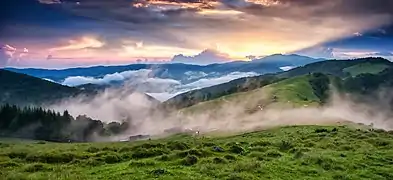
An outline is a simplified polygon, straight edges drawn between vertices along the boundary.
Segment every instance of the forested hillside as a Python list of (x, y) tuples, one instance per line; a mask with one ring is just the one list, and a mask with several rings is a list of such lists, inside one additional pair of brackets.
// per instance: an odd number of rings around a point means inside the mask
[(54, 102), (63, 98), (67, 98), (75, 96), (86, 92), (79, 89), (65, 86), (55, 83), (23, 74), (13, 72), (5, 70), (0, 69), (0, 104), (8, 103), (12, 104), (25, 105), (34, 105), (52, 102)]
[(75, 118), (73, 117), (65, 110), (62, 114), (53, 111), (40, 108), (29, 108), (31, 107), (20, 108), (14, 105), (5, 104), (5, 105), (0, 106), (0, 137), (7, 137), (31, 139), (62, 142), (75, 141), (81, 142), (94, 140), (94, 136), (103, 136), (101, 137), (118, 134), (126, 130), (128, 127), (127, 123), (114, 123), (106, 124), (98, 120), (94, 120), (88, 117), (82, 115)]

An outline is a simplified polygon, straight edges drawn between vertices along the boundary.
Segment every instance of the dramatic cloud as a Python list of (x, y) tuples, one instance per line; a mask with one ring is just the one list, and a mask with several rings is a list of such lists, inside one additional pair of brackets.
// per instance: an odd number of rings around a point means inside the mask
[[(48, 49), (57, 52), (52, 56), (71, 58), (66, 61), (99, 61), (108, 60), (130, 62), (140, 59), (156, 60), (157, 59), (169, 61), (174, 55), (179, 54), (190, 56), (206, 49), (214, 49), (219, 45), (219, 51), (229, 55), (226, 57), (233, 60), (244, 59), (249, 55), (260, 56), (272, 54), (293, 52), (317, 46), (333, 48), (339, 48), (340, 43), (326, 45), (326, 43), (337, 42), (352, 37), (371, 42), (376, 40), (369, 39), (368, 32), (378, 30), (383, 40), (392, 36), (391, 27), (393, 23), (393, 0), (379, 0), (375, 1), (363, 0), (240, 0), (117, 0), (110, 1), (106, 0), (14, 0), (2, 5), (0, 11), (5, 13), (0, 36), (2, 42), (28, 48), (32, 52), (36, 52), (34, 59), (44, 59), (49, 55)], [(322, 57), (327, 57), (329, 51), (322, 51), (311, 54)], [(388, 38), (379, 48), (386, 48), (393, 40)], [(357, 43), (350, 42), (350, 46), (357, 48)], [(89, 60), (84, 60), (83, 57), (93, 57)], [(188, 58), (179, 56), (182, 60)]]

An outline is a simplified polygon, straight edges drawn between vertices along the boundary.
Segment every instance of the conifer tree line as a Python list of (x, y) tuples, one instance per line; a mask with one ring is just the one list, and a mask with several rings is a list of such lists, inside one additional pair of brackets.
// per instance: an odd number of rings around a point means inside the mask
[(98, 120), (94, 120), (84, 115), (80, 115), (75, 118), (66, 111), (62, 113), (51, 110), (44, 109), (40, 107), (24, 107), (22, 108), (15, 105), (5, 104), (0, 106), (0, 137), (10, 137), (31, 139), (61, 142), (83, 142), (90, 141), (97, 137), (107, 136), (119, 134), (128, 129), (128, 123), (124, 122), (124, 123), (113, 122), (108, 124), (102, 122)]

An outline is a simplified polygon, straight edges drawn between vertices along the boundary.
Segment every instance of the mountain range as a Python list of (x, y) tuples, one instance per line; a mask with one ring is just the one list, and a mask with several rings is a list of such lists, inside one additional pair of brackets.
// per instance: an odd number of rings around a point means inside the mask
[[(220, 72), (234, 72), (244, 71), (249, 67), (262, 74), (248, 77), (242, 77), (226, 82), (179, 93), (164, 102), (161, 106), (167, 109), (179, 109), (189, 107), (197, 104), (201, 102), (208, 101), (232, 94), (244, 92), (249, 92), (262, 87), (280, 82), (286, 79), (316, 73), (320, 73), (342, 79), (347, 89), (353, 91), (368, 91), (368, 89), (376, 89), (380, 84), (390, 85), (388, 79), (392, 65), (390, 61), (380, 58), (367, 58), (351, 60), (315, 60), (303, 56), (291, 55), (275, 55), (263, 58), (267, 61), (259, 59), (249, 62), (234, 62), (222, 64), (216, 64), (205, 66), (201, 66), (181, 64), (165, 64), (160, 66), (167, 67), (164, 71), (168, 71), (183, 77), (188, 75), (181, 75), (181, 72), (185, 73), (193, 70), (210, 69), (211, 73), (215, 69), (220, 69)], [(60, 70), (26, 69), (13, 69), (1, 70), (0, 82), (2, 82), (0, 92), (2, 95), (1, 103), (24, 104), (36, 104), (52, 102), (63, 98), (72, 97), (80, 95), (92, 95), (107, 88), (113, 87), (114, 85), (86, 84), (76, 87), (70, 87), (39, 78), (64, 78), (68, 75), (85, 75), (87, 74), (101, 76), (105, 73), (111, 73), (117, 70), (126, 70), (144, 68), (151, 65), (135, 64), (137, 65), (106, 67), (101, 67), (79, 68)], [(132, 92), (140, 90), (145, 91), (148, 89), (156, 89), (160, 86), (154, 86), (146, 85), (145, 81), (143, 88), (130, 88), (121, 83), (116, 87), (121, 88), (127, 88), (128, 92)], [(277, 70), (277, 67), (285, 65), (299, 66), (287, 71)], [(286, 58), (297, 58), (298, 62), (294, 63), (286, 63)], [(376, 79), (372, 81), (365, 81), (370, 78)], [(301, 65), (310, 61), (313, 63)], [(15, 73), (17, 72), (24, 72), (28, 74)], [(261, 66), (252, 66), (256, 63)], [(26, 74), (35, 75), (35, 78)], [(262, 66), (264, 70), (257, 69)], [(264, 71), (267, 69), (271, 69), (271, 71)], [(382, 77), (387, 77), (382, 81)], [(273, 61), (277, 58), (277, 62)], [(167, 90), (165, 89), (156, 92)]]
[[(177, 80), (183, 83), (188, 83), (203, 78), (215, 77), (220, 76), (234, 72), (254, 72), (260, 74), (279, 72), (282, 71), (281, 67), (295, 67), (323, 60), (325, 59), (316, 59), (304, 56), (294, 55), (296, 54), (288, 55), (276, 54), (274, 55), (268, 56), (250, 61), (238, 61), (205, 65), (197, 65), (176, 63), (168, 64), (135, 64), (119, 66), (99, 66), (75, 68), (57, 70), (53, 69), (38, 69), (30, 68), (24, 69), (10, 68), (6, 68), (6, 70), (21, 73), (40, 78), (52, 80), (59, 83), (63, 82), (66, 78), (78, 76), (97, 78), (101, 78), (106, 75), (128, 71), (136, 71), (144, 69), (151, 70), (150, 76), (173, 79)], [(184, 76), (187, 74), (199, 74), (200, 77), (191, 78), (188, 76)]]

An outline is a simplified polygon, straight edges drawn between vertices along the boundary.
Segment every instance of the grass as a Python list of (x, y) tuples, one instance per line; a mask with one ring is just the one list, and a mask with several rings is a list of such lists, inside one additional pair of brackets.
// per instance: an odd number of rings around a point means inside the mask
[[(286, 79), (273, 84), (268, 85), (251, 91), (245, 92), (241, 92), (228, 95), (219, 98), (204, 102), (199, 103), (190, 107), (182, 109), (181, 112), (188, 114), (198, 114), (211, 112), (216, 113), (216, 112), (228, 109), (235, 107), (243, 107), (247, 113), (247, 110), (251, 111), (258, 108), (258, 106), (268, 106), (274, 108), (283, 108), (298, 107), (306, 105), (309, 106), (314, 106), (318, 105), (322, 102), (314, 93), (313, 89), (310, 84), (310, 76), (305, 75), (293, 78)], [(277, 98), (275, 101), (273, 97)]]
[(273, 90), (272, 93), (273, 96), (276, 96), (277, 102), (295, 105), (296, 106), (311, 105), (315, 105), (320, 103), (321, 102), (319, 98), (315, 95), (313, 89), (310, 84), (309, 81), (309, 76), (298, 76), (300, 77), (291, 78), (284, 80), (274, 84), (270, 85)]
[(336, 127), (330, 126), (293, 126), (272, 129), (226, 137), (193, 137), (186, 135), (177, 135), (164, 139), (129, 143), (125, 142), (105, 143), (74, 143), (65, 144), (37, 142), (15, 143), (11, 141), (1, 142), (0, 155), (0, 179), (155, 179), (247, 179), (382, 179), (393, 179), (393, 132), (388, 132), (381, 130), (372, 131), (364, 129), (356, 129), (345, 126)]
[(352, 77), (358, 76), (358, 75), (367, 73), (372, 74), (377, 74), (381, 72), (390, 66), (385, 64), (367, 63), (361, 63), (363, 64), (359, 64), (343, 69), (344, 72), (346, 72), (350, 73)]
[(215, 112), (221, 110), (226, 107), (238, 107), (242, 105), (246, 108), (250, 108), (253, 106), (257, 106), (258, 103), (265, 102), (270, 98), (270, 88), (265, 87), (261, 88), (260, 88), (246, 92), (241, 92), (228, 95), (219, 98), (204, 102), (199, 103), (190, 107), (184, 108), (180, 112), (186, 113), (193, 114), (191, 113), (197, 114), (209, 112)]

